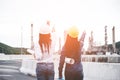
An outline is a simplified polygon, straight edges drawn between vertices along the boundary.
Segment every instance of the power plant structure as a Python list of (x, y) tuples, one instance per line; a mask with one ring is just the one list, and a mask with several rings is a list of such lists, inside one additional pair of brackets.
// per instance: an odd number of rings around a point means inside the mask
[(110, 45), (109, 47), (110, 43), (108, 46), (108, 39), (107, 30), (107, 26), (104, 27), (105, 31), (104, 29), (105, 32), (104, 37), (105, 35), (104, 39), (105, 43), (106, 44), (102, 45), (97, 46), (99, 45), (95, 45), (94, 40), (93, 31), (91, 31), (91, 34), (89, 38), (89, 43), (88, 48), (86, 52), (86, 54), (100, 54), (98, 53), (102, 54), (106, 54), (106, 52), (110, 52), (112, 55), (112, 53), (116, 53), (116, 47), (115, 42), (116, 44), (115, 39), (115, 26), (113, 26), (112, 31), (112, 45), (110, 49), (112, 50), (109, 50)]

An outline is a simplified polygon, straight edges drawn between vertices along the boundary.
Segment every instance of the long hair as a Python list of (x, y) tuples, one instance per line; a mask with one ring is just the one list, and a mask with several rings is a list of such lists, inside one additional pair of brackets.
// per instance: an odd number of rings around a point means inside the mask
[(80, 56), (80, 44), (78, 40), (78, 38), (73, 38), (68, 35), (67, 36), (66, 41), (64, 45), (65, 51), (66, 51), (65, 55), (68, 57), (72, 57), (78, 59)]
[(47, 50), (48, 54), (50, 52), (51, 40), (51, 34), (50, 33), (48, 34), (39, 34), (39, 43), (41, 50), (42, 53), (45, 53)]

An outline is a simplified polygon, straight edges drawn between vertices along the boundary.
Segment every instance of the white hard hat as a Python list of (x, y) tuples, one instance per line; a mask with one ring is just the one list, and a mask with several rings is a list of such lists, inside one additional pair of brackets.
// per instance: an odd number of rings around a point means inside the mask
[(47, 34), (51, 33), (51, 29), (49, 25), (46, 24), (46, 25), (41, 26), (40, 29), (39, 33), (43, 34)]

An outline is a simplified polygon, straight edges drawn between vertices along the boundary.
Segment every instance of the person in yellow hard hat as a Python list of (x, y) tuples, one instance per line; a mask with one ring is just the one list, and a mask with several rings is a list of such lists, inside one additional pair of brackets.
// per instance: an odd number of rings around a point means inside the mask
[(79, 34), (79, 29), (77, 28), (79, 27), (73, 26), (69, 28), (67, 32), (69, 36), (73, 38), (77, 38)]
[(81, 36), (82, 40), (81, 38), (79, 42), (78, 38), (79, 34), (79, 29), (75, 26), (70, 27), (67, 31), (67, 35), (66, 40), (61, 52), (59, 66), (58, 68), (59, 72), (59, 79), (62, 79), (63, 77), (62, 73), (63, 69), (64, 63), (66, 64), (65, 69), (65, 80), (83, 80), (83, 67), (81, 61), (81, 52), (82, 46), (80, 45), (84, 43), (81, 43), (81, 40), (84, 41), (85, 35), (85, 34)]

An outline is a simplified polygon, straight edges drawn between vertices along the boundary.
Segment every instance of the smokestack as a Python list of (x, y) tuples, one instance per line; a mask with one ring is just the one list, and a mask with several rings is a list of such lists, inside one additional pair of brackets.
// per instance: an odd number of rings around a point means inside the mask
[(107, 40), (107, 26), (105, 26), (105, 45), (106, 53), (108, 51)]
[(31, 24), (31, 48), (32, 50), (34, 46), (33, 39), (33, 24)]
[(114, 54), (116, 52), (115, 41), (115, 28), (113, 25), (112, 32), (113, 44), (113, 48)]

